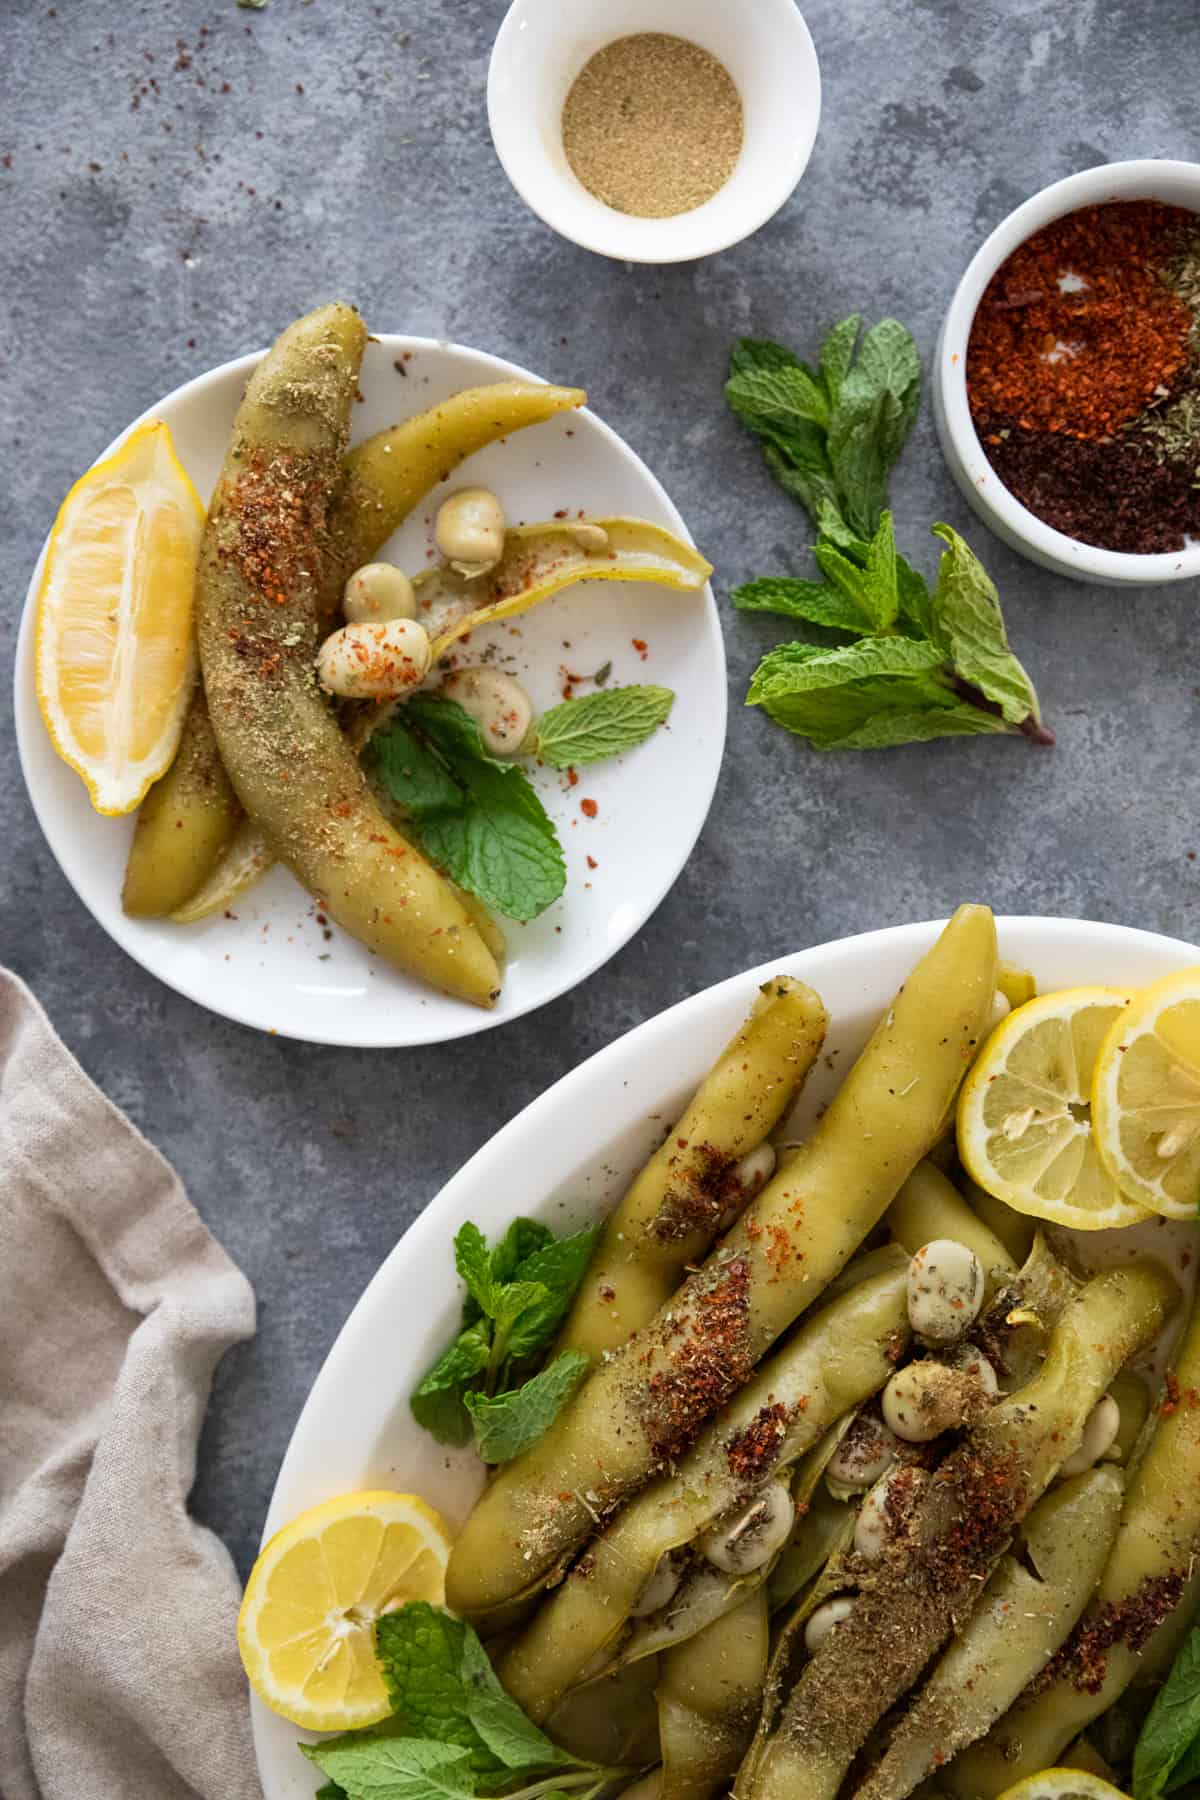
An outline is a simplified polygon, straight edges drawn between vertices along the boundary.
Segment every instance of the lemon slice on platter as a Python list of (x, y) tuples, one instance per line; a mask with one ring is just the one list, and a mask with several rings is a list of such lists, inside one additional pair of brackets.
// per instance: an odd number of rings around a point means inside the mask
[(1017, 1210), (1061, 1226), (1087, 1230), (1126, 1226), (1146, 1217), (1145, 1209), (1125, 1196), (1100, 1159), (1091, 1123), (1092, 1077), (1101, 1044), (1131, 998), (1128, 990), (1090, 985), (1043, 995), (1018, 1008), (990, 1035), (964, 1085), (958, 1105), (957, 1126), (959, 1153), (969, 1176), (985, 1190)]
[(57, 753), (82, 777), (96, 811), (113, 815), (131, 812), (174, 757), (197, 668), (192, 621), (193, 587), (205, 509), (176, 456), (166, 423), (153, 419), (133, 432), (110, 458), (89, 470), (72, 488), (61, 506), (51, 536), (37, 604), (35, 668), (38, 705)]
[(1060, 1767), (1043, 1771), (1024, 1778), (1004, 1791), (999, 1800), (1129, 1800), (1123, 1792), (1092, 1772), (1078, 1768)]
[(377, 1723), (392, 1710), (374, 1655), (374, 1624), (381, 1615), (417, 1599), (440, 1605), (451, 1541), (442, 1519), (416, 1495), (368, 1489), (341, 1496), (306, 1511), (272, 1537), (258, 1557), (247, 1584), (238, 1621), (238, 1644), (250, 1685), (270, 1709), (297, 1725), (317, 1730), (345, 1730)]
[(1093, 1080), (1092, 1115), (1097, 1147), (1110, 1176), (1132, 1201), (1172, 1219), (1200, 1219), (1200, 968), (1194, 967), (1159, 980), (1139, 994), (1114, 1023), (1100, 1049)]

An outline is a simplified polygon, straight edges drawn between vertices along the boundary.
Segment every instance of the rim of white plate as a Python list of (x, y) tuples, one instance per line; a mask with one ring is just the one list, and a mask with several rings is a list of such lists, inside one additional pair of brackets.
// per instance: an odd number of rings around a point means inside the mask
[[(59, 849), (60, 827), (55, 823), (31, 773), (31, 745), (46, 732), (37, 705), (33, 676), (33, 647), (37, 596), (50, 539), (48, 530), (29, 580), (18, 630), (13, 677), (14, 723), (20, 765), (30, 803), (56, 863), (82, 906), (120, 948), (164, 985), (218, 1016), (273, 1035), (335, 1048), (410, 1049), (458, 1040), (503, 1026), (556, 1000), (596, 973), (634, 937), (653, 915), (681, 874), (707, 821), (724, 758), (728, 707), (724, 635), (710, 580), (701, 591), (703, 628), (715, 650), (718, 676), (711, 700), (711, 720), (718, 751), (701, 781), (702, 800), (690, 835), (685, 833), (671, 871), (615, 935), (599, 937), (595, 952), (546, 989), (507, 1011), (502, 1004), (492, 1013), (429, 992), (431, 1006), (421, 1009), (422, 1029), (387, 1039), (365, 1039), (265, 1023), (253, 1007), (232, 1001), (216, 1006), (205, 993), (203, 979), (167, 972), (139, 948), (136, 920), (124, 921), (126, 929), (119, 933), (95, 912)], [(267, 351), (263, 348), (224, 362), (173, 389), (139, 414), (93, 460), (92, 466), (111, 457), (134, 431), (169, 405), (194, 401), (208, 388), (233, 377), (247, 376)], [(371, 338), (393, 354), (449, 353), (470, 357), (494, 371), (497, 379), (518, 379), (543, 384), (545, 378), (507, 359), (452, 340), (375, 332)], [(588, 405), (575, 416), (587, 419), (600, 437), (646, 481), (673, 529), (691, 544), (695, 541), (667, 489), (635, 450)], [(436, 1027), (442, 1016), (449, 1022), (445, 1030)]]

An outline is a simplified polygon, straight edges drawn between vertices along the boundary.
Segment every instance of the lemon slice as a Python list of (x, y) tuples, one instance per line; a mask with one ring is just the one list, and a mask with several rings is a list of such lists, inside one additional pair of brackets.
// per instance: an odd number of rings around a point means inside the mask
[(204, 520), (202, 504), (174, 452), (166, 423), (153, 419), (130, 435), (112, 457), (94, 467), (75, 484), (61, 507), (52, 532), (38, 600), (35, 659), (38, 703), (56, 751), (85, 781), (94, 808), (107, 815), (131, 812), (175, 755), (196, 670), (192, 607), (195, 567)]
[(344, 1495), (308, 1510), (273, 1536), (259, 1555), (246, 1587), (238, 1623), (238, 1644), (250, 1685), (270, 1709), (297, 1725), (318, 1730), (342, 1730), (373, 1724), (388, 1715), (390, 1706), (374, 1655), (374, 1624), (381, 1615), (414, 1600), (441, 1604), (451, 1539), (442, 1520), (418, 1496), (373, 1489)]
[(1034, 998), (1013, 1012), (988, 1039), (964, 1085), (957, 1110), (958, 1150), (968, 1174), (986, 1191), (1020, 1211), (1059, 1225), (1087, 1230), (1124, 1226), (1142, 1219), (1146, 1212), (1125, 1197), (1100, 1160), (1091, 1126), (1090, 1103), (1093, 1070), (1102, 1041), (1130, 999), (1127, 990), (1092, 985)]
[(1170, 1218), (1196, 1219), (1200, 1208), (1200, 968), (1195, 967), (1162, 979), (1139, 994), (1113, 1025), (1101, 1048), (1094, 1075), (1092, 1103), (1096, 1144), (1109, 1173), (1129, 1199)]
[(999, 1800), (1129, 1800), (1123, 1792), (1090, 1771), (1068, 1767), (1057, 1767), (1026, 1777), (1005, 1790)]

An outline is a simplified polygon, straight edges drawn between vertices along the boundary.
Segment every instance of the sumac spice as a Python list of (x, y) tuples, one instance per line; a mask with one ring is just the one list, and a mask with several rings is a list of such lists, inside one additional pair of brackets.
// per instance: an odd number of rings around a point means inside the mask
[(995, 274), (979, 305), (968, 346), (967, 387), (976, 428), (997, 474), (1021, 502), (1045, 522), (1083, 542), (1134, 553), (1171, 551), (1200, 530), (1200, 215), (1151, 199), (1087, 207), (1054, 221), (1020, 245)]

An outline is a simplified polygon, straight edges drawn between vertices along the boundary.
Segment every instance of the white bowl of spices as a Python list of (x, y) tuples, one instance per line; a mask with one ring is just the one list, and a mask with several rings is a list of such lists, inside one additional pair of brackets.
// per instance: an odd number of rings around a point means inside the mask
[(793, 0), (756, 0), (742, 7), (725, 0), (514, 0), (497, 37), (488, 76), (489, 119), (496, 150), (513, 186), (534, 212), (562, 235), (595, 252), (629, 262), (664, 263), (690, 260), (717, 252), (753, 233), (779, 210), (797, 185), (811, 154), (820, 115), (820, 76), (811, 36)]
[(932, 387), (939, 436), (951, 473), (977, 513), (1001, 539), (1035, 562), (1072, 578), (1109, 586), (1145, 586), (1200, 577), (1200, 164), (1148, 159), (1101, 166), (1063, 179), (1029, 199), (997, 227), (968, 266), (950, 305), (935, 356)]

